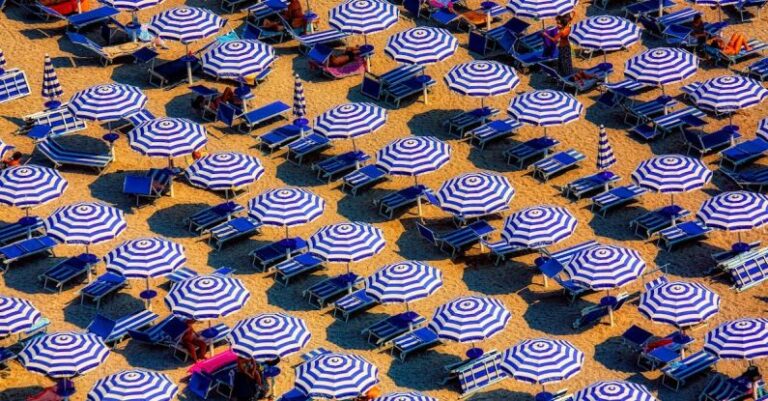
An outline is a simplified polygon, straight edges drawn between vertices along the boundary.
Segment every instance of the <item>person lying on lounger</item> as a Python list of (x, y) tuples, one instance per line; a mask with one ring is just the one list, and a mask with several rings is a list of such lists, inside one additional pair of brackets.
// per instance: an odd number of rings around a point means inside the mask
[[(285, 21), (288, 21), (292, 28), (296, 29), (300, 29), (304, 27), (306, 23), (305, 16), (300, 0), (291, 0), (287, 9), (281, 12), (280, 14)], [(273, 31), (283, 31), (285, 27), (280, 18), (270, 19), (272, 18), (265, 18), (262, 22), (261, 28)]]
[(360, 51), (359, 46), (355, 46), (351, 47), (347, 47), (342, 53), (338, 54), (334, 54), (329, 57), (328, 65), (332, 67), (341, 67), (350, 63), (358, 59), (360, 55)]
[(205, 358), (207, 350), (207, 345), (200, 334), (197, 333), (194, 329), (195, 320), (190, 319), (186, 321), (187, 327), (186, 331), (183, 334), (181, 340), (182, 344), (185, 348), (192, 359), (196, 362)]
[(736, 32), (732, 35), (730, 39), (727, 43), (720, 37), (713, 38), (710, 45), (722, 51), (723, 54), (728, 55), (736, 55), (740, 53), (742, 49), (747, 51), (751, 51), (751, 46), (749, 46), (746, 36), (741, 33)]

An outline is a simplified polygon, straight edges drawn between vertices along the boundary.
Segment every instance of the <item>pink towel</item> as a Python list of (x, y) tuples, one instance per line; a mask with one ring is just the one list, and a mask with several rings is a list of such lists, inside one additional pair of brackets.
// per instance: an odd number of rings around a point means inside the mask
[(238, 357), (230, 349), (213, 357), (197, 362), (188, 369), (188, 373), (192, 374), (193, 373), (202, 372), (207, 374), (211, 374), (228, 365), (236, 363)]

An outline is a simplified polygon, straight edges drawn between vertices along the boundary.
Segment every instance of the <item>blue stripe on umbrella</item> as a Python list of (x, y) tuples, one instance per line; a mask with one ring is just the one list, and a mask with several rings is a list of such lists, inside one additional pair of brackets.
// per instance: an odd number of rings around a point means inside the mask
[(435, 195), (441, 208), (461, 218), (480, 217), (507, 209), (515, 194), (515, 191), (507, 177), (502, 175), (488, 172), (476, 172), (463, 174), (445, 181)]
[(109, 349), (100, 337), (94, 334), (73, 332), (58, 332), (33, 338), (18, 355), (19, 360), (27, 370), (48, 376), (52, 378), (69, 378), (83, 374), (101, 365), (109, 355)]
[(511, 91), (518, 85), (520, 81), (514, 69), (510, 66), (494, 61), (472, 61), (454, 66), (443, 78), (450, 89), (460, 94), (475, 97), (484, 97), (495, 96), (505, 94)]
[(25, 331), (33, 326), (37, 320), (42, 317), (41, 313), (33, 306), (31, 302), (25, 299), (12, 297), (0, 296), (0, 338), (8, 336), (15, 333)]
[(143, 122), (128, 132), (130, 146), (134, 150), (144, 155), (156, 157), (163, 157), (170, 158), (188, 155), (206, 145), (208, 141), (206, 127), (183, 118), (177, 118), (163, 117)]
[(313, 234), (309, 239), (309, 247), (310, 251), (328, 261), (348, 263), (366, 259), (377, 254), (385, 247), (386, 243), (381, 230), (369, 224), (356, 222), (348, 222), (324, 226)]
[(282, 313), (264, 313), (242, 320), (235, 325), (228, 337), (232, 350), (240, 357), (252, 359), (261, 362), (286, 357), (299, 351), (306, 346), (311, 337), (311, 333), (302, 319)]
[(226, 21), (216, 14), (206, 9), (190, 7), (179, 7), (160, 12), (152, 17), (147, 27), (150, 33), (163, 39), (176, 41), (186, 44), (209, 37), (217, 33), (224, 25)]
[(531, 249), (537, 249), (553, 245), (571, 236), (575, 231), (579, 221), (566, 208), (546, 205), (541, 205), (523, 209), (508, 216), (505, 221), (502, 236), (509, 244), (516, 245)]
[(220, 44), (204, 53), (201, 59), (203, 71), (217, 78), (234, 79), (239, 79), (260, 73), (268, 69), (275, 60), (275, 53), (273, 47), (256, 40), (235, 40)]
[(440, 338), (462, 343), (472, 343), (490, 338), (503, 330), (511, 318), (511, 314), (500, 300), (494, 298), (470, 296), (458, 298), (438, 307), (435, 311), (429, 326)]
[(145, 108), (147, 102), (147, 98), (138, 87), (122, 84), (113, 83), (93, 86), (74, 94), (68, 103), (68, 107), (75, 116), (82, 119), (103, 121), (104, 122), (117, 121), (128, 115), (136, 113)]
[(173, 314), (186, 319), (201, 320), (214, 319), (227, 316), (242, 309), (250, 298), (250, 293), (239, 279), (215, 275), (208, 276), (196, 276), (185, 280), (173, 286), (165, 298), (165, 302)]
[(680, 193), (690, 191), (704, 187), (711, 179), (713, 174), (700, 159), (679, 155), (660, 155), (641, 162), (632, 174), (633, 181), (638, 185), (653, 191), (664, 193)]
[(377, 164), (386, 170), (390, 175), (416, 176), (435, 171), (444, 166), (450, 159), (452, 150), (450, 145), (434, 137), (429, 136), (417, 137), (412, 136), (395, 140), (376, 152)]
[(299, 74), (294, 74), (294, 86), (293, 109), (293, 114), (296, 119), (300, 119), (306, 117), (306, 101), (303, 84), (298, 75)]
[(632, 249), (607, 245), (601, 245), (578, 253), (564, 267), (571, 279), (594, 290), (605, 290), (623, 286), (637, 279), (646, 268), (646, 264), (637, 251)]
[(399, 263), (383, 266), (366, 279), (366, 293), (381, 303), (408, 303), (429, 297), (442, 287), (442, 273), (439, 269), (423, 263), (414, 261), (405, 261)]
[(416, 27), (394, 34), (389, 38), (385, 48), (385, 53), (395, 61), (406, 64), (415, 64), (422, 65), (434, 63), (444, 60), (453, 55), (458, 47), (458, 40), (447, 30), (442, 28), (426, 27)]
[(366, 35), (386, 30), (397, 22), (399, 18), (399, 11), (397, 7), (387, 2), (378, 0), (347, 0), (342, 3), (332, 8), (329, 13), (329, 25), (341, 31), (356, 34), (361, 34)]
[(600, 125), (598, 148), (596, 166), (600, 171), (606, 170), (616, 163), (617, 161), (614, 155), (613, 149), (609, 141), (608, 135), (603, 125)]
[(627, 19), (620, 17), (608, 15), (601, 15), (587, 18), (580, 21), (574, 24), (571, 31), (570, 38), (571, 42), (580, 47), (586, 49), (606, 51), (613, 51), (625, 49), (639, 41), (641, 33), (637, 25)]
[(584, 109), (582, 104), (574, 97), (564, 92), (552, 90), (536, 90), (515, 96), (510, 102), (507, 112), (521, 122), (532, 125), (545, 127), (550, 126), (563, 125), (576, 120), (580, 118)]
[(665, 48), (661, 47), (647, 50), (640, 54), (629, 59), (625, 64), (625, 75), (639, 82), (654, 85), (662, 86), (668, 84), (679, 82), (695, 74), (698, 68), (698, 57), (686, 50), (674, 48)]
[(126, 241), (108, 253), (104, 257), (106, 269), (129, 278), (144, 278), (164, 276), (183, 266), (187, 261), (183, 246), (169, 240), (158, 237), (142, 238)]
[(704, 81), (692, 94), (691, 98), (696, 105), (700, 108), (712, 111), (716, 113), (732, 113), (739, 110), (755, 106), (759, 104), (768, 97), (768, 91), (758, 82), (751, 78), (735, 76), (721, 76)]
[(99, 379), (94, 385), (87, 396), (86, 401), (172, 401), (178, 392), (178, 386), (164, 373), (141, 369), (133, 369), (121, 371)]
[(122, 210), (118, 209), (99, 202), (78, 202), (56, 209), (44, 222), (47, 234), (63, 243), (89, 245), (112, 240), (122, 233), (126, 228), (126, 224)]
[(394, 393), (389, 393), (376, 398), (372, 401), (438, 401), (437, 399), (423, 394), (419, 392), (392, 392)]
[(323, 198), (308, 190), (297, 188), (289, 188), (285, 187), (269, 190), (258, 195), (248, 202), (249, 214), (263, 224), (278, 226), (295, 226), (308, 223), (322, 216), (326, 203)]
[(299, 365), (296, 369), (295, 386), (310, 398), (325, 398), (339, 400), (354, 398), (363, 394), (379, 383), (377, 367), (358, 355), (330, 353), (319, 356)]
[(753, 360), (768, 357), (768, 319), (762, 318), (743, 318), (724, 323), (707, 333), (705, 337), (704, 349), (712, 353), (720, 358), (729, 359), (734, 359)]
[(718, 294), (702, 284), (685, 282), (668, 282), (652, 288), (641, 295), (638, 310), (651, 320), (669, 324), (680, 328), (695, 325), (707, 320), (719, 312), (721, 299)]
[(353, 138), (368, 134), (373, 132), (384, 126), (387, 120), (387, 114), (386, 110), (372, 103), (347, 103), (335, 107), (328, 110), (315, 118), (314, 123), (314, 130), (319, 133), (331, 139), (342, 139)]
[(768, 196), (762, 194), (746, 191), (733, 191), (719, 194), (704, 201), (696, 215), (704, 224), (712, 228), (729, 231), (740, 231), (749, 230), (760, 227), (768, 223)]
[(563, 381), (568, 379), (580, 372), (585, 359), (584, 353), (568, 341), (541, 338), (537, 339), (525, 340), (504, 351), (501, 368), (517, 380), (535, 384)]
[(60, 99), (63, 94), (63, 90), (50, 57), (46, 53), (44, 61), (44, 66), (42, 88), (41, 93), (42, 97), (48, 101), (55, 101)]
[(511, 10), (517, 17), (523, 17), (537, 19), (551, 18), (570, 13), (574, 8), (576, 4), (576, 0), (510, 0), (507, 4), (507, 8)]
[(645, 386), (635, 383), (623, 381), (598, 381), (576, 392), (573, 397), (573, 401), (656, 401), (656, 398), (649, 392)]
[(264, 174), (264, 169), (257, 158), (249, 155), (235, 152), (222, 152), (207, 155), (194, 162), (187, 170), (187, 176), (190, 183), (196, 186), (216, 191), (236, 189), (250, 184), (258, 180)]
[(4, 169), (0, 173), (0, 204), (25, 208), (41, 205), (60, 197), (68, 187), (68, 182), (54, 169), (32, 165), (26, 165)]

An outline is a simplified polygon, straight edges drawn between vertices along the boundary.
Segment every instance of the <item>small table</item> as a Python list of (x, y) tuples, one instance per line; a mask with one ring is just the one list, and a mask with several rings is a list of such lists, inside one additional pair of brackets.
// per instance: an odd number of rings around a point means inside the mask
[(551, 401), (554, 399), (554, 395), (551, 393), (545, 391), (537, 394), (536, 395), (534, 399), (536, 401)]
[(474, 347), (467, 350), (466, 355), (469, 359), (476, 359), (480, 357), (484, 354), (484, 352), (481, 348), (475, 347)]
[(63, 379), (58, 382), (56, 389), (56, 394), (64, 398), (72, 396), (76, 391), (73, 381), (68, 379)]
[(309, 34), (310, 33), (314, 32), (314, 25), (315, 21), (319, 18), (318, 14), (314, 13), (314, 12), (310, 10), (305, 13), (304, 17), (306, 22), (306, 30)]
[(61, 106), (62, 103), (60, 101), (56, 100), (52, 100), (44, 103), (44, 107), (49, 110), (55, 109)]
[(606, 296), (600, 299), (600, 306), (613, 307), (617, 304), (617, 298), (613, 296)]
[(103, 135), (102, 138), (108, 144), (110, 151), (111, 154), (112, 152), (113, 159), (116, 159), (113, 151), (114, 147), (114, 143), (119, 139), (119, 134), (118, 134), (114, 132), (110, 132), (108, 133)]
[(360, 56), (366, 60), (366, 69), (370, 71), (370, 60), (371, 58), (374, 54), (374, 50), (375, 50), (374, 46), (367, 43), (359, 47), (360, 55)]
[(497, 5), (495, 2), (491, 1), (483, 1), (480, 5), (486, 15), (486, 29), (489, 30), (491, 25), (492, 19), (491, 12)]
[(205, 342), (209, 343), (209, 352), (212, 357), (214, 353), (214, 345), (213, 340), (219, 335), (219, 330), (214, 327), (210, 327), (200, 332), (200, 336), (204, 338)]
[(264, 376), (267, 378), (272, 378), (276, 377), (281, 373), (281, 369), (279, 367), (275, 366), (269, 366), (264, 369)]

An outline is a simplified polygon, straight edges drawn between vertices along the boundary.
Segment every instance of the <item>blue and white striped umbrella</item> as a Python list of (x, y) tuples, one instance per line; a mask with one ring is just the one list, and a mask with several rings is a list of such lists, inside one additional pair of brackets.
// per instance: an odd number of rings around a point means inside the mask
[(25, 331), (33, 326), (37, 320), (42, 317), (41, 313), (33, 306), (31, 302), (25, 299), (13, 297), (0, 296), (0, 338), (2, 338), (20, 332)]
[(141, 369), (133, 369), (121, 371), (99, 379), (94, 385), (87, 396), (86, 401), (172, 401), (178, 392), (178, 386), (164, 373)]
[(657, 401), (655, 397), (648, 391), (646, 387), (640, 384), (624, 381), (598, 381), (576, 392), (573, 397), (573, 401)]
[(706, 334), (704, 344), (704, 349), (712, 353), (720, 358), (729, 359), (738, 359), (753, 360), (768, 357), (768, 319), (764, 318), (742, 318), (724, 323), (720, 325)]
[(389, 393), (376, 398), (372, 401), (438, 401), (437, 399), (423, 394), (419, 392), (392, 392), (394, 393)]
[(4, 55), (4, 53), (2, 49), (0, 49), (0, 71), (4, 69), (6, 65), (6, 59)]
[(584, 109), (582, 104), (573, 96), (562, 91), (548, 90), (536, 90), (515, 96), (509, 103), (508, 113), (520, 122), (532, 125), (545, 127), (552, 126), (563, 125), (579, 119), (582, 114)]
[(408, 303), (429, 297), (443, 286), (442, 272), (438, 269), (424, 263), (413, 261), (406, 261), (383, 266), (366, 279), (366, 293), (381, 303)]
[(270, 46), (257, 40), (240, 39), (219, 44), (204, 53), (201, 58), (202, 66), (204, 72), (218, 78), (240, 80), (246, 77), (260, 73), (266, 70), (276, 60), (274, 49)]
[(438, 170), (450, 160), (452, 150), (450, 145), (432, 136), (426, 136), (416, 137), (412, 136), (395, 140), (376, 152), (377, 164), (386, 170), (391, 175), (417, 176)]
[(625, 49), (636, 43), (640, 40), (641, 32), (638, 26), (627, 19), (621, 17), (609, 15), (602, 15), (586, 18), (574, 24), (569, 37), (570, 41), (581, 48), (594, 50), (607, 51), (613, 51)]
[(117, 121), (128, 115), (136, 113), (145, 108), (147, 102), (147, 98), (139, 88), (131, 85), (114, 83), (97, 85), (78, 92), (73, 95), (68, 103), (69, 110), (78, 118), (88, 120), (96, 120), (104, 122)]
[(703, 202), (697, 214), (698, 218), (708, 227), (728, 231), (744, 231), (760, 227), (768, 223), (768, 195), (747, 191), (732, 191), (722, 193), (712, 197)]
[(57, 332), (36, 337), (30, 341), (18, 355), (18, 360), (24, 365), (27, 370), (54, 378), (69, 378), (83, 374), (101, 365), (109, 355), (109, 349), (100, 337), (90, 333), (68, 332)]
[(535, 384), (540, 384), (567, 380), (580, 372), (585, 359), (583, 352), (567, 341), (542, 338), (537, 339), (525, 340), (504, 351), (501, 368), (517, 380)]
[(311, 398), (323, 398), (341, 400), (355, 398), (365, 393), (379, 383), (378, 374), (378, 368), (360, 356), (349, 354), (330, 353), (318, 356), (296, 367), (295, 387)]
[(163, 11), (153, 16), (146, 28), (150, 33), (163, 39), (176, 41), (186, 44), (215, 35), (221, 28), (225, 25), (226, 21), (216, 14), (207, 9), (191, 7), (178, 7)]
[(150, 8), (160, 4), (165, 0), (98, 0), (102, 3), (114, 8), (127, 11), (134, 12), (141, 10)]
[(701, 283), (683, 282), (667, 282), (644, 292), (641, 296), (638, 308), (640, 312), (653, 321), (665, 323), (681, 328), (698, 324), (707, 320), (719, 312), (721, 299), (719, 295)]
[(442, 28), (428, 27), (416, 27), (392, 35), (388, 40), (385, 49), (385, 53), (391, 58), (398, 62), (406, 64), (414, 64), (423, 65), (435, 63), (446, 59), (452, 56), (458, 47), (458, 40), (447, 30)]
[(347, 0), (332, 8), (329, 13), (329, 25), (334, 28), (344, 32), (366, 35), (386, 30), (395, 24), (399, 18), (399, 11), (396, 6), (387, 2), (379, 0)]
[(288, 227), (305, 224), (315, 220), (323, 214), (326, 204), (325, 199), (306, 189), (285, 187), (266, 191), (254, 197), (248, 202), (249, 214), (263, 224)]
[(768, 118), (764, 118), (759, 121), (758, 126), (756, 133), (757, 137), (763, 138), (764, 140), (768, 141)]
[(42, 205), (60, 197), (68, 187), (68, 182), (55, 169), (33, 165), (22, 165), (24, 166), (11, 167), (0, 171), (0, 204), (25, 208)]
[(179, 118), (164, 117), (146, 121), (133, 128), (128, 134), (129, 142), (132, 149), (145, 156), (170, 158), (188, 155), (206, 145), (208, 141), (205, 127), (187, 119)]
[(488, 172), (474, 172), (459, 175), (444, 182), (435, 195), (441, 208), (461, 218), (479, 217), (499, 212), (507, 209), (515, 194), (515, 191), (507, 177), (499, 174)]
[(256, 157), (241, 153), (233, 152), (221, 152), (207, 155), (195, 161), (187, 170), (187, 177), (190, 183), (196, 186), (216, 191), (225, 191), (244, 187), (258, 180), (264, 174), (264, 168)]
[(89, 245), (112, 240), (122, 233), (127, 227), (122, 210), (99, 202), (77, 202), (56, 209), (44, 222), (45, 228), (48, 235), (61, 242), (71, 244), (82, 244)]
[(45, 56), (44, 63), (43, 78), (41, 94), (43, 98), (47, 100), (48, 102), (59, 101), (63, 94), (63, 89), (60, 83), (51, 59), (47, 53)]
[(488, 297), (469, 296), (456, 299), (438, 307), (435, 311), (429, 326), (440, 338), (462, 343), (472, 343), (490, 338), (503, 330), (511, 318), (511, 314), (500, 300)]
[(311, 252), (331, 262), (349, 263), (369, 258), (377, 254), (385, 247), (386, 243), (381, 230), (367, 223), (355, 222), (347, 222), (323, 226), (309, 238), (309, 248)]
[(253, 359), (260, 362), (286, 357), (299, 351), (306, 346), (311, 337), (311, 333), (302, 319), (282, 313), (264, 313), (239, 321), (234, 327), (228, 336), (229, 342), (234, 353), (241, 357)]
[(174, 315), (187, 319), (200, 320), (214, 319), (227, 316), (242, 309), (250, 298), (250, 293), (239, 279), (217, 275), (203, 275), (189, 278), (173, 286), (165, 298), (165, 303)]
[(520, 82), (520, 81), (513, 67), (494, 61), (478, 60), (455, 65), (444, 77), (445, 82), (451, 90), (463, 95), (483, 98), (505, 94), (513, 90)]
[(510, 0), (506, 5), (516, 17), (520, 17), (536, 19), (541, 19), (552, 18), (570, 13), (574, 8), (577, 2), (576, 0)]
[(623, 286), (637, 279), (642, 274), (646, 267), (646, 263), (636, 250), (622, 247), (607, 245), (600, 245), (577, 253), (564, 267), (572, 280), (594, 290), (606, 290)]
[(697, 107), (717, 113), (731, 113), (744, 109), (755, 106), (759, 104), (768, 97), (768, 91), (763, 87), (761, 83), (751, 78), (731, 75), (732, 76), (721, 76), (704, 81), (691, 95), (691, 99), (695, 103)]
[(698, 57), (695, 55), (683, 49), (662, 47), (647, 50), (642, 53), (631, 58), (625, 63), (625, 75), (639, 82), (659, 86), (663, 89), (665, 85), (682, 81), (690, 77), (696, 73), (698, 68)]
[(164, 276), (183, 266), (187, 261), (183, 246), (169, 240), (159, 237), (147, 237), (126, 241), (108, 253), (104, 257), (106, 269), (129, 278), (147, 278)]
[(510, 244), (520, 246), (530, 249), (538, 249), (553, 245), (571, 236), (575, 231), (579, 221), (564, 207), (545, 205), (539, 205), (514, 212), (506, 218), (501, 236)]
[(656, 192), (665, 193), (682, 193), (701, 188), (709, 183), (713, 174), (700, 159), (679, 155), (659, 155), (641, 162), (631, 175), (632, 179), (637, 185)]
[(613, 149), (611, 145), (606, 131), (604, 125), (600, 125), (598, 148), (596, 165), (597, 169), (602, 171), (606, 170), (616, 163), (617, 161), (614, 155)]
[(331, 108), (315, 118), (314, 123), (314, 130), (319, 133), (331, 139), (344, 139), (353, 138), (368, 134), (373, 132), (384, 126), (387, 120), (387, 111), (381, 107), (371, 103), (357, 102), (359, 103), (347, 103)]
[(296, 119), (300, 119), (305, 118), (306, 114), (306, 100), (303, 83), (299, 78), (298, 74), (294, 74), (294, 86), (293, 109), (293, 114)]

